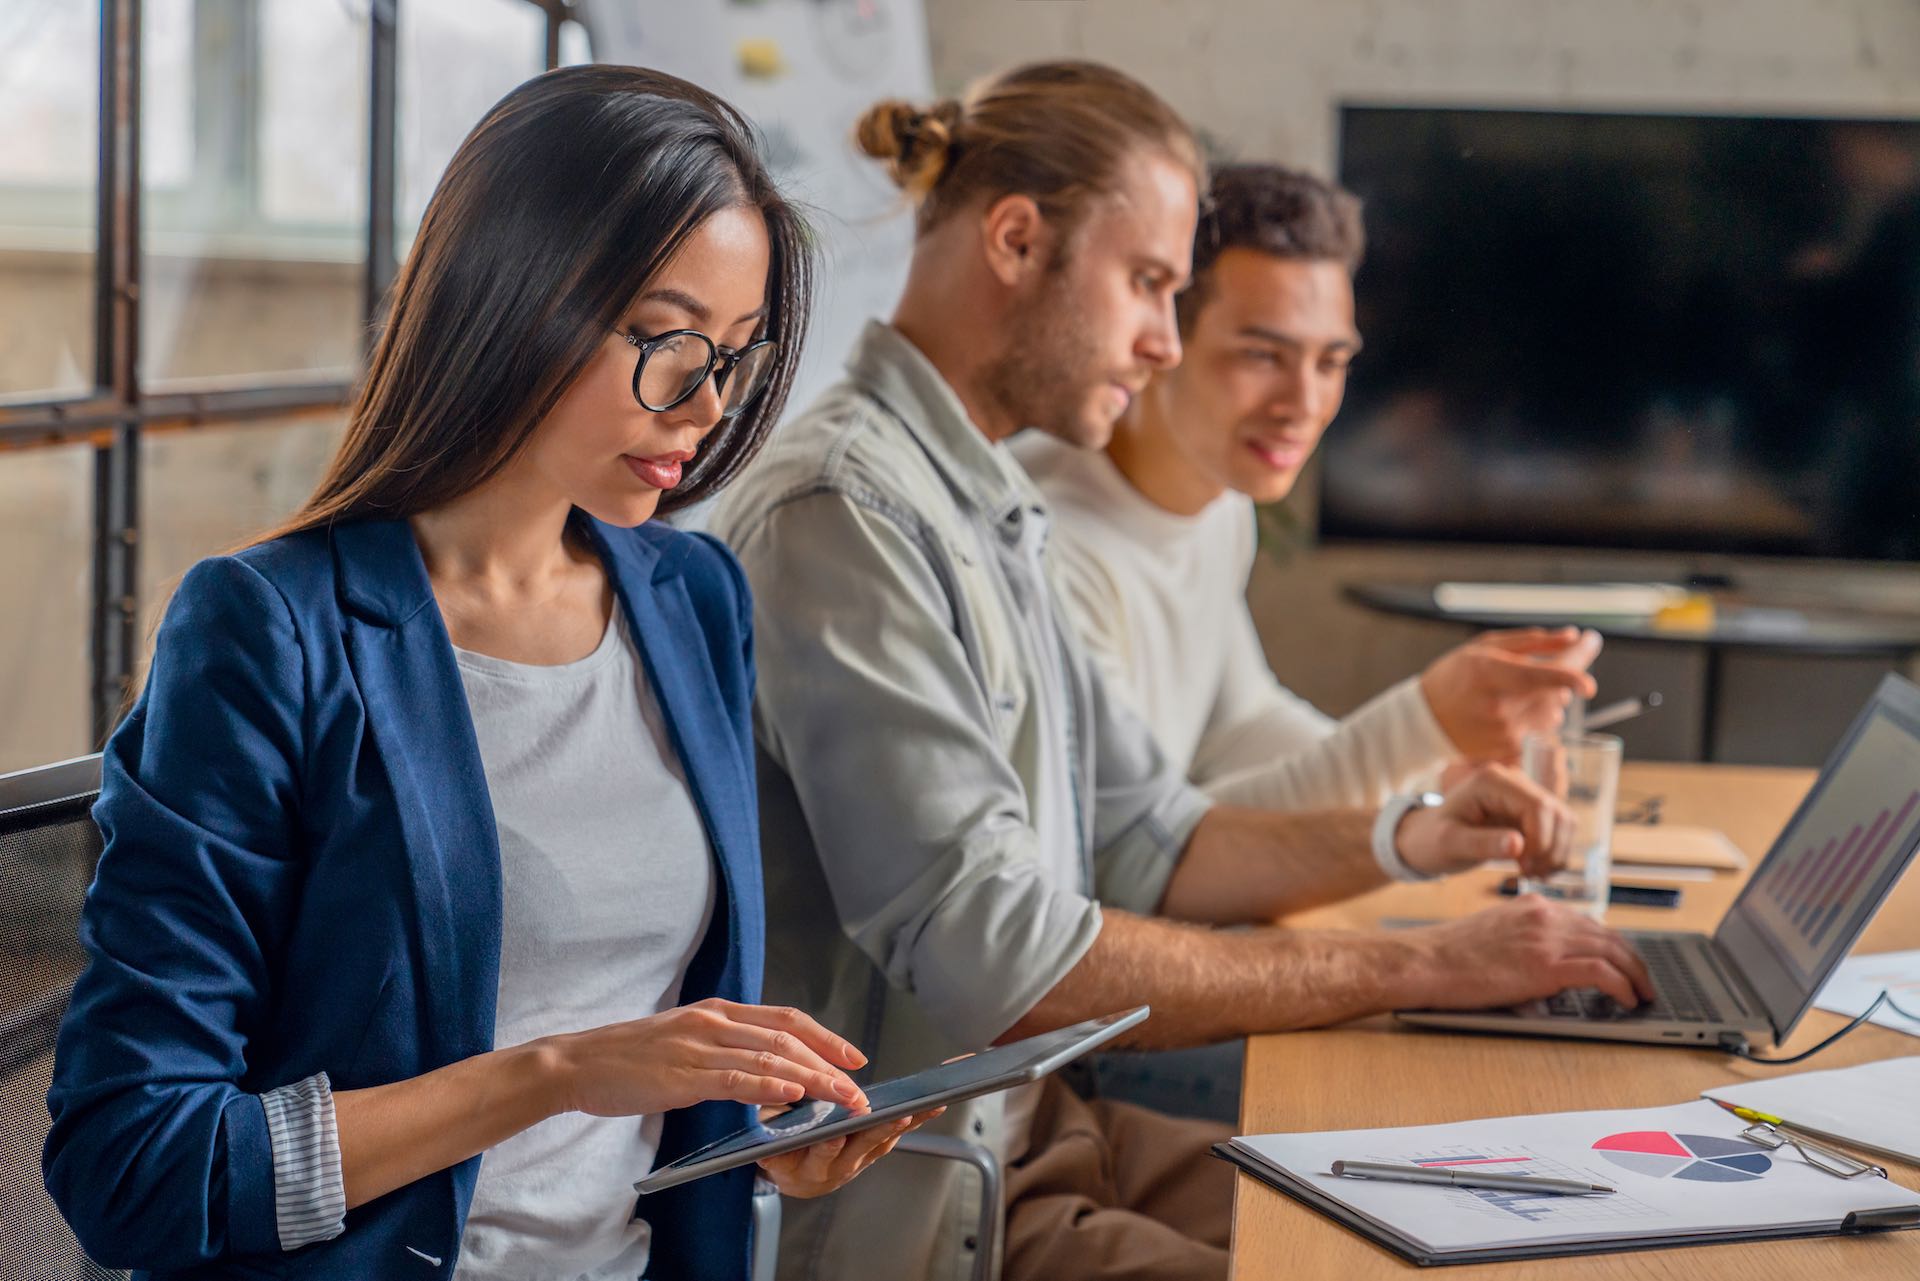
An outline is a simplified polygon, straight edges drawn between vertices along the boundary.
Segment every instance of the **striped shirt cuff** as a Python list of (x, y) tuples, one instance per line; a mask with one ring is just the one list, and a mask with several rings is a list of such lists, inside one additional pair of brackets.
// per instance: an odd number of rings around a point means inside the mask
[(323, 1072), (265, 1093), (262, 1097), (271, 1144), (278, 1237), (281, 1248), (286, 1252), (337, 1236), (344, 1230), (345, 1196), (334, 1105), (328, 1076)]

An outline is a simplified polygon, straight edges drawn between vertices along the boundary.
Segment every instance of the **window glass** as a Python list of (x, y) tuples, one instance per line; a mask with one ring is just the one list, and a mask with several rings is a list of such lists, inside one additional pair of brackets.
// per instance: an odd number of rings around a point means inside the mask
[(143, 520), (139, 574), (144, 614), (141, 659), (143, 668), (170, 595), (189, 569), (204, 557), (226, 551), (291, 514), (310, 494), (336, 449), (345, 419), (337, 412), (316, 417), (142, 434), (141, 446)]
[(407, 0), (399, 9), (396, 250), (404, 257), (434, 189), (454, 151), (487, 111), (511, 89), (544, 70), (546, 16), (526, 0)]
[(83, 394), (93, 387), (94, 342), (93, 315), (99, 103), (99, 4), (31, 4), (0, 1), (0, 158), (0, 399)]
[(82, 755), (91, 750), (90, 619), (94, 450), (87, 445), (0, 451), (0, 599), (13, 607), (0, 608), (0, 774)]
[(143, 236), (140, 360), (147, 387), (349, 379), (361, 349), (366, 224), (369, 20), (364, 6), (312, 0), (149, 0), (143, 7), (143, 129), (157, 163), (142, 170)]

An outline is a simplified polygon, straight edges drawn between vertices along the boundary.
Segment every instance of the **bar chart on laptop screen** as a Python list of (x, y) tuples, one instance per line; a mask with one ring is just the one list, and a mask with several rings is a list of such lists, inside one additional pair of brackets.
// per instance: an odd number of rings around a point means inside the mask
[(1869, 723), (1816, 802), (1783, 837), (1759, 873), (1748, 906), (1771, 929), (1804, 979), (1816, 970), (1822, 957), (1844, 943), (1851, 931), (1872, 908), (1893, 867), (1911, 845), (1920, 822), (1920, 741), (1882, 715)]

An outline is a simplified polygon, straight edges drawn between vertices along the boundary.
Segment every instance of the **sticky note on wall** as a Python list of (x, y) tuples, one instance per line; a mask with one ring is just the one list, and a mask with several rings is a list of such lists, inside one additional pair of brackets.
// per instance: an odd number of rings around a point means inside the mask
[(739, 41), (735, 48), (740, 72), (746, 77), (760, 79), (772, 79), (785, 73), (786, 67), (781, 50), (777, 42), (769, 38), (750, 38)]

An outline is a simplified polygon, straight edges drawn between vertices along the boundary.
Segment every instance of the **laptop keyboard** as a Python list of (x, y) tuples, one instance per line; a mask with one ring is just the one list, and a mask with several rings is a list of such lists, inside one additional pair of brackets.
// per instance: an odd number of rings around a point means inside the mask
[(1718, 1023), (1726, 1021), (1716, 1003), (1710, 998), (1683, 957), (1681, 948), (1672, 940), (1644, 936), (1634, 940), (1635, 947), (1648, 969), (1656, 991), (1655, 999), (1628, 1010), (1598, 989), (1570, 989), (1547, 998), (1530, 1014), (1586, 1020), (1653, 1020), (1695, 1023)]

